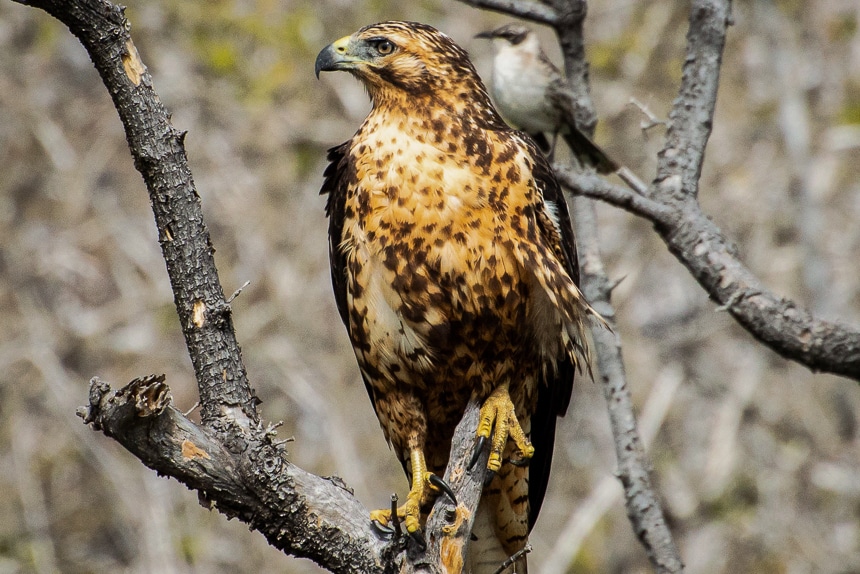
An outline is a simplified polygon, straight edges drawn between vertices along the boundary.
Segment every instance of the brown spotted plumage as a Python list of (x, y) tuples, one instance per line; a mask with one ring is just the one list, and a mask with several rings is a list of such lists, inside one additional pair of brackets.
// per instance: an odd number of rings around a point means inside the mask
[[(374, 107), (351, 140), (330, 150), (322, 193), (328, 194), (330, 253), (336, 300), (382, 429), (411, 479), (410, 494), (398, 513), (409, 533), (420, 529), (421, 512), (438, 493), (428, 475), (445, 473), (453, 431), (472, 395), (482, 402), (480, 434), (492, 444), (489, 466), (497, 475), (485, 489), (475, 525), (467, 572), (493, 572), (506, 558), (523, 547), (546, 492), (557, 417), (567, 411), (575, 369), (587, 364), (585, 320), (594, 313), (577, 289), (578, 269), (566, 204), (548, 164), (529, 137), (511, 129), (500, 119), (466, 53), (445, 35), (431, 27), (411, 22), (387, 22), (366, 27), (326, 47), (317, 58), (317, 70), (347, 70), (365, 83)], [(375, 511), (371, 517), (386, 524), (391, 512)]]

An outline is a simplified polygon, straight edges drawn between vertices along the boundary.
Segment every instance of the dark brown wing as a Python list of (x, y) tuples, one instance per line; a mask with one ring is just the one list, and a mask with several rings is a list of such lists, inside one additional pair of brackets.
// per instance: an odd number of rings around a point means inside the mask
[(327, 150), (327, 158), (330, 162), (323, 174), (324, 180), (321, 188), (320, 195), (328, 195), (326, 206), (326, 214), (329, 219), (329, 251), (331, 275), (337, 309), (344, 323), (348, 328), (346, 265), (345, 254), (339, 249), (342, 239), (346, 193), (347, 154), (349, 147), (349, 141)]
[[(540, 382), (536, 409), (531, 418), (531, 441), (536, 450), (529, 466), (529, 531), (533, 527), (538, 515), (547, 489), (553, 453), (557, 419), (565, 414), (570, 403), (575, 371), (575, 366), (571, 357), (566, 357), (557, 363), (556, 370), (546, 369)], [(574, 238), (567, 204), (561, 189), (549, 165), (534, 143), (529, 142), (531, 155), (535, 160), (533, 174), (536, 185), (542, 194), (543, 200), (554, 214), (556, 218), (538, 218), (538, 225), (549, 225), (553, 228), (541, 228), (541, 236), (549, 238), (560, 238), (564, 268), (575, 283), (579, 284), (579, 267)]]
[[(346, 189), (350, 168), (348, 160), (349, 141), (338, 146), (330, 148), (327, 153), (329, 164), (324, 172), (324, 180), (321, 188), (320, 195), (328, 195), (326, 206), (326, 214), (329, 219), (329, 252), (331, 275), (336, 305), (344, 325), (349, 329), (349, 312), (347, 300), (347, 267), (346, 256), (341, 248), (346, 198)], [(375, 412), (376, 412), (376, 402), (373, 390), (363, 372), (363, 380)]]

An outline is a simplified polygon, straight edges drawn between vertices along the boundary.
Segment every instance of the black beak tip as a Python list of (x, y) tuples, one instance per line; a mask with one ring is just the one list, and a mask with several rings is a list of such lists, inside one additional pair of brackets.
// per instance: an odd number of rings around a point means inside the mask
[(321, 72), (324, 71), (329, 71), (333, 69), (334, 59), (333, 54), (335, 53), (330, 45), (322, 49), (318, 55), (315, 62), (315, 75), (318, 80)]
[(485, 31), (479, 33), (474, 36), (476, 38), (487, 39), (491, 39), (495, 36), (494, 35), (492, 31)]

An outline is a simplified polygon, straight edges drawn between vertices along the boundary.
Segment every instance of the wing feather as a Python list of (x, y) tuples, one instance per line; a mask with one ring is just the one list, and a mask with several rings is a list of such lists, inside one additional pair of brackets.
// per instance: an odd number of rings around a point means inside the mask
[[(349, 315), (347, 291), (347, 258), (342, 246), (342, 242), (348, 179), (350, 175), (349, 153), (350, 141), (327, 150), (328, 165), (323, 174), (324, 178), (320, 195), (328, 195), (326, 206), (326, 214), (329, 219), (329, 252), (331, 276), (337, 309), (344, 324), (349, 331)], [(378, 416), (375, 394), (366, 374), (362, 371), (362, 378), (375, 412)]]
[[(555, 439), (557, 419), (565, 414), (570, 403), (576, 366), (573, 357), (566, 354), (558, 360), (555, 369), (543, 369), (539, 386), (536, 409), (531, 419), (531, 440), (536, 452), (529, 466), (529, 531), (533, 526), (541, 508), (548, 484)], [(575, 284), (579, 284), (580, 276), (576, 247), (567, 204), (561, 189), (550, 166), (534, 142), (527, 140), (530, 154), (535, 161), (532, 174), (537, 188), (541, 193), (544, 205), (551, 213), (550, 217), (537, 218), (541, 235), (561, 258), (565, 270)]]

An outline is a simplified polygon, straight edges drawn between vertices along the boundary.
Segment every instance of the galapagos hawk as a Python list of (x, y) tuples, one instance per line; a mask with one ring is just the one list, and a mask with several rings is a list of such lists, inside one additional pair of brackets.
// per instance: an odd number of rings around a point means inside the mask
[[(409, 533), (420, 533), (422, 514), (436, 496), (448, 460), (452, 435), (471, 397), (481, 402), (478, 444), (491, 443), (488, 468), (496, 474), (485, 488), (474, 525), (467, 572), (491, 572), (525, 545), (546, 491), (557, 418), (567, 411), (575, 370), (589, 367), (585, 327), (589, 316), (597, 316), (578, 289), (578, 265), (567, 207), (551, 168), (530, 136), (507, 127), (492, 105), (488, 93), (464, 50), (437, 29), (419, 23), (392, 21), (367, 26), (323, 48), (316, 61), (316, 71), (347, 71), (365, 84), (373, 109), (350, 140), (330, 150), (321, 193), (327, 195), (331, 273), (337, 306), (345, 324), (370, 398), (384, 433), (410, 479), (411, 488), (397, 515)], [(390, 509), (371, 512), (371, 518), (384, 526), (392, 520)], [(518, 572), (525, 571), (524, 557), (517, 562)]]

